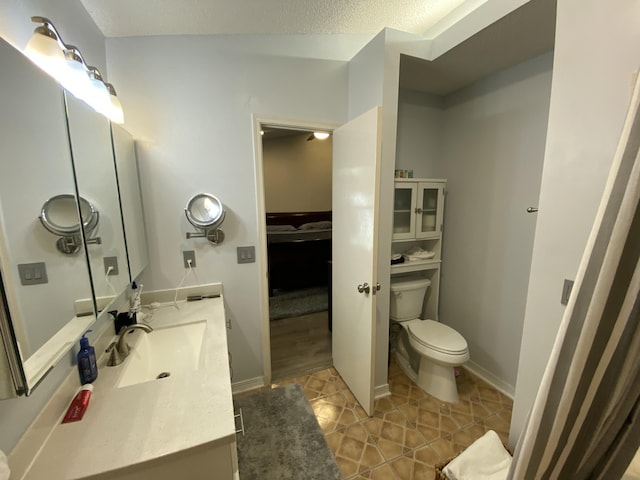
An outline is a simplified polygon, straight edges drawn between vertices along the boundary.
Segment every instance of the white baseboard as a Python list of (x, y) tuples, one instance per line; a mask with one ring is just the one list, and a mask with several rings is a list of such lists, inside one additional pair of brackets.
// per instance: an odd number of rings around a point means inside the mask
[(245, 380), (232, 383), (232, 393), (235, 394), (240, 393), (259, 388), (265, 386), (264, 377), (260, 376), (262, 377), (257, 377), (250, 379)]
[(492, 386), (508, 397), (513, 400), (515, 392), (515, 388), (490, 372), (472, 361), (469, 361), (462, 367), (468, 369), (472, 373), (491, 385)]
[(388, 396), (392, 394), (391, 393), (389, 387), (389, 383), (375, 387), (374, 392), (374, 399), (377, 400)]

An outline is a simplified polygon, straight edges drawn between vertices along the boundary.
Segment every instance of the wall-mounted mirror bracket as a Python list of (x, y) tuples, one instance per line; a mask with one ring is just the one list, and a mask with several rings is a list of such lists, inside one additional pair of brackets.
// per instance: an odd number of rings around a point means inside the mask
[(206, 193), (201, 193), (193, 196), (189, 201), (185, 209), (185, 213), (188, 220), (199, 232), (186, 232), (186, 239), (197, 238), (205, 238), (212, 244), (218, 244), (225, 240), (224, 232), (219, 227), (223, 223), (226, 213), (222, 204), (216, 196)]
[[(70, 194), (61, 194), (51, 198), (44, 203), (39, 218), (43, 226), (50, 232), (60, 237), (56, 242), (56, 247), (58, 251), (66, 255), (73, 255), (79, 252), (82, 245), (81, 227), (78, 221), (78, 207), (75, 196)], [(99, 224), (99, 213), (91, 203), (82, 197), (79, 198), (79, 207), (82, 217), (82, 222), (87, 244), (102, 244), (101, 237), (90, 237)]]
[(223, 242), (225, 237), (224, 233), (221, 229), (217, 228), (213, 228), (211, 229), (207, 229), (203, 231), (199, 232), (186, 232), (186, 239), (197, 238), (207, 238), (208, 241), (213, 244), (218, 244)]

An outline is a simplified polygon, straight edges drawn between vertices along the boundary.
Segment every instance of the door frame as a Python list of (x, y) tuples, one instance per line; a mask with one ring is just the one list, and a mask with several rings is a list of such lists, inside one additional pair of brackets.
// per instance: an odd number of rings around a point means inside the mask
[(262, 139), (261, 130), (262, 126), (279, 127), (284, 129), (317, 130), (332, 132), (339, 124), (286, 117), (276, 117), (252, 114), (255, 177), (256, 185), (256, 209), (258, 232), (256, 257), (258, 261), (260, 298), (261, 325), (263, 374), (264, 385), (270, 384), (272, 379), (269, 311), (268, 280), (268, 271), (265, 198)]

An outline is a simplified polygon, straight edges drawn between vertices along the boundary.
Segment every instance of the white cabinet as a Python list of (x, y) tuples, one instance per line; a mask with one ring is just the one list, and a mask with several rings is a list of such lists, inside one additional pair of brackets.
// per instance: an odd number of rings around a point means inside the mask
[(444, 197), (444, 180), (397, 179), (395, 183), (394, 204), (394, 223), (393, 240), (398, 240), (432, 238), (437, 238), (441, 237)]
[[(394, 220), (392, 240), (392, 254), (404, 255), (404, 262), (391, 265), (392, 281), (400, 276), (425, 277), (432, 282), (426, 294), (422, 318), (438, 320), (438, 309), (441, 257), (441, 242), (442, 238), (445, 188), (446, 181), (438, 179), (415, 179), (396, 179), (395, 183), (394, 204)], [(409, 254), (418, 249), (430, 252), (434, 255), (429, 258), (409, 260)]]

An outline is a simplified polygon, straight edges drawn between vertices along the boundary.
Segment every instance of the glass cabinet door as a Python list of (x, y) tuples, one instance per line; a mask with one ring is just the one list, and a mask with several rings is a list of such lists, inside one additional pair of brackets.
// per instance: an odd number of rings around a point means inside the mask
[(418, 206), (416, 210), (417, 216), (416, 238), (430, 238), (439, 236), (441, 232), (444, 192), (442, 184), (436, 183), (420, 183), (418, 186), (417, 199)]
[(416, 214), (415, 216), (417, 186), (415, 183), (401, 184), (396, 183), (395, 187), (394, 202), (394, 220), (393, 239), (403, 239), (415, 237), (415, 228)]

